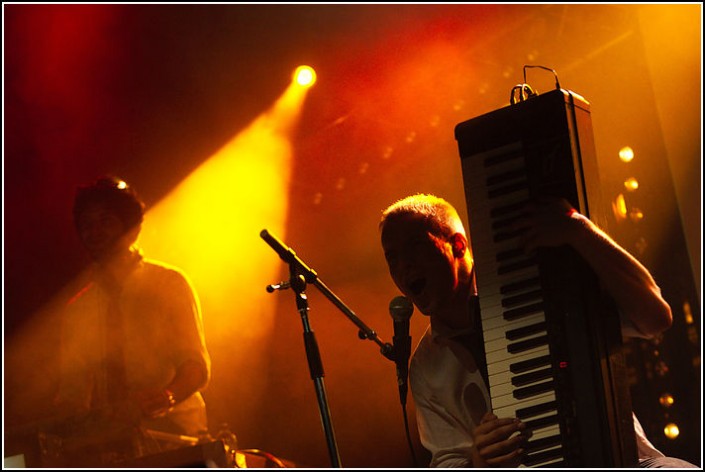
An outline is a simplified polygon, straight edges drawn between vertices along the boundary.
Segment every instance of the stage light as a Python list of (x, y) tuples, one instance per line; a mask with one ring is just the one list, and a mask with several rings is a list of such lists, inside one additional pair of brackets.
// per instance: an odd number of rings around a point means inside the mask
[(663, 393), (659, 398), (659, 402), (663, 407), (667, 408), (671, 407), (674, 403), (674, 399), (672, 395), (668, 393)]
[[(240, 377), (219, 377), (221, 391), (237, 389), (240, 395), (259, 399), (268, 387), (267, 372), (269, 355), (273, 349), (281, 349), (280, 345), (272, 345), (277, 304), (264, 287), (282, 278), (282, 261), (258, 235), (265, 228), (286, 241), (286, 233), (294, 158), (292, 137), (297, 127), (308, 89), (290, 80), (288, 86), (272, 104), (246, 126), (235, 129), (231, 138), (227, 140), (162, 199), (151, 207), (146, 215), (140, 242), (145, 254), (183, 269), (191, 278), (201, 302), (207, 346), (214, 362), (214, 372), (221, 366), (234, 372), (249, 370), (266, 373), (260, 376), (250, 376), (245, 383)], [(252, 409), (252, 416), (241, 421), (256, 421), (256, 409)]]
[(648, 247), (648, 243), (644, 237), (639, 237), (635, 243), (634, 244), (635, 247), (639, 255), (643, 255)]
[(317, 77), (315, 70), (309, 66), (304, 65), (298, 67), (295, 71), (293, 77), (294, 81), (299, 85), (303, 87), (310, 87), (314, 85), (316, 81)]
[(626, 146), (619, 150), (619, 159), (626, 163), (632, 161), (635, 156), (634, 157), (634, 152), (632, 148), (628, 146)]
[(679, 435), (679, 427), (674, 423), (668, 423), (664, 428), (664, 434), (667, 438), (672, 439), (676, 439)]
[(636, 223), (640, 221), (644, 218), (644, 215), (642, 211), (638, 208), (634, 207), (629, 212), (629, 216), (632, 221), (632, 222)]
[(686, 324), (691, 326), (694, 322), (694, 320), (690, 304), (688, 301), (684, 301), (683, 306), (683, 310)]
[(670, 370), (668, 365), (667, 365), (664, 361), (661, 360), (657, 361), (654, 367), (655, 372), (659, 375), (657, 376), (663, 377), (667, 374), (668, 374)]
[(627, 215), (627, 211), (625, 199), (623, 194), (619, 194), (612, 203), (612, 207), (613, 211), (615, 217), (618, 222), (625, 220)]
[(638, 189), (639, 188), (639, 184), (637, 180), (633, 177), (631, 177), (626, 180), (625, 179), (624, 185), (625, 189), (629, 191), (634, 191)]

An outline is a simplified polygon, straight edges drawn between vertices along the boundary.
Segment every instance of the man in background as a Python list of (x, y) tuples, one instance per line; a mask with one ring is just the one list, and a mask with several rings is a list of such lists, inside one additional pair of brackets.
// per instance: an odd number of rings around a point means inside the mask
[(186, 275), (178, 269), (144, 257), (135, 244), (141, 229), (145, 206), (135, 191), (123, 179), (104, 177), (91, 184), (78, 189), (73, 206), (73, 218), (78, 235), (92, 262), (79, 284), (80, 288), (65, 307), (61, 329), (60, 364), (60, 384), (55, 403), (65, 421), (56, 434), (61, 437), (61, 453), (64, 465), (109, 465), (166, 449), (185, 445), (177, 440), (180, 436), (197, 437), (208, 430), (205, 404), (201, 392), (210, 380), (210, 358), (206, 348), (199, 300)]

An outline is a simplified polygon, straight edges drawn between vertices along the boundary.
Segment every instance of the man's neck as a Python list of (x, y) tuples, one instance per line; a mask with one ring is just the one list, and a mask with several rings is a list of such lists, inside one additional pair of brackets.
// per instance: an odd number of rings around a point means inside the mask
[(470, 313), (470, 303), (471, 297), (476, 294), (471, 284), (462, 284), (456, 291), (449, 303), (445, 306), (436, 315), (431, 317), (432, 322), (435, 317), (450, 329), (457, 330), (461, 330), (470, 329), (473, 325)]
[(95, 261), (97, 269), (102, 275), (107, 277), (116, 281), (122, 280), (126, 276), (134, 269), (136, 263), (140, 261), (142, 257), (138, 250), (131, 248), (126, 251), (111, 255), (108, 257), (101, 259)]
[(460, 269), (461, 273), (458, 286), (454, 292), (451, 300), (438, 313), (431, 316), (431, 322), (435, 318), (439, 319), (445, 326), (454, 330), (463, 330), (472, 328), (477, 322), (472, 318), (479, 315), (471, 308), (473, 297), (477, 297), (477, 289), (473, 263), (471, 258), (466, 267), (470, 269)]

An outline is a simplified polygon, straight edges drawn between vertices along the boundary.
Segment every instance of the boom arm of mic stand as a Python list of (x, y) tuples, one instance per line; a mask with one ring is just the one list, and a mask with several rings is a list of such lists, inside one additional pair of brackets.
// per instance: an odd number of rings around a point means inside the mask
[(325, 296), (349, 318), (360, 330), (360, 337), (364, 339), (369, 339), (377, 343), (380, 348), (380, 352), (387, 358), (393, 361), (393, 349), (391, 344), (381, 341), (376, 332), (367, 326), (356, 316), (354, 312), (345, 305), (318, 277), (313, 283)]
[(299, 273), (305, 278), (306, 282), (315, 286), (360, 329), (360, 337), (364, 339), (369, 339), (376, 343), (380, 348), (380, 352), (388, 359), (394, 361), (393, 348), (391, 344), (381, 341), (376, 332), (363, 323), (358, 316), (339, 299), (320, 279), (315, 271), (309, 267), (298, 257), (294, 251), (287, 247), (277, 238), (265, 229), (261, 231), (260, 236), (275, 250), (282, 260), (296, 267)]

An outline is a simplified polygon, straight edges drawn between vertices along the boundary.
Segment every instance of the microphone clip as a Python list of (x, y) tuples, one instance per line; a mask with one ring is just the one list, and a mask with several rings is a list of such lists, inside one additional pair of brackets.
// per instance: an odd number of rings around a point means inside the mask
[(392, 344), (388, 343), (384, 343), (384, 344), (380, 350), (381, 354), (389, 360), (393, 362), (396, 362), (396, 355), (395, 350)]
[(306, 288), (306, 281), (303, 275), (292, 275), (291, 279), (287, 281), (283, 281), (277, 284), (271, 284), (266, 287), (267, 292), (271, 293), (277, 290), (285, 290), (291, 288), (297, 293), (300, 294), (304, 292)]
[(292, 286), (291, 285), (290, 281), (283, 281), (279, 283), (267, 285), (266, 290), (268, 293), (272, 293), (275, 291), (280, 290), (284, 290), (288, 289)]

